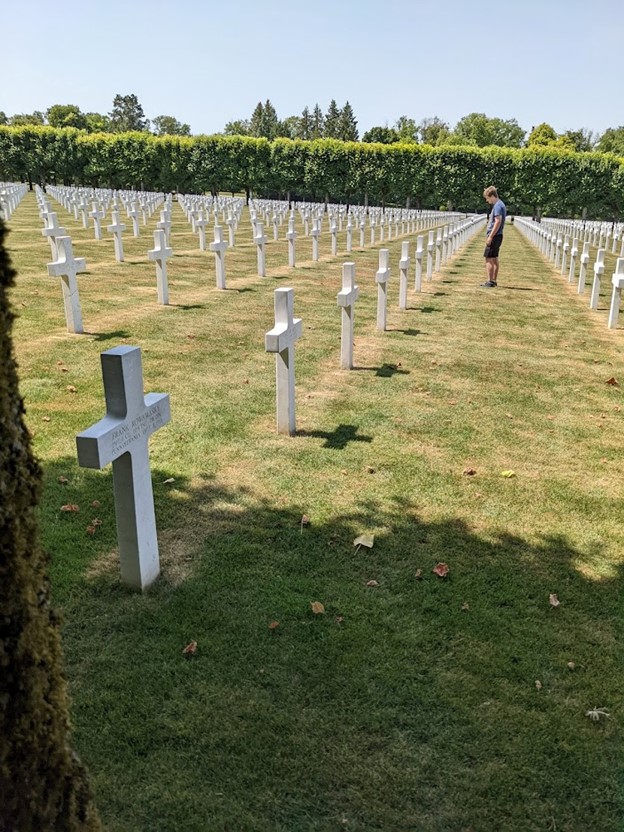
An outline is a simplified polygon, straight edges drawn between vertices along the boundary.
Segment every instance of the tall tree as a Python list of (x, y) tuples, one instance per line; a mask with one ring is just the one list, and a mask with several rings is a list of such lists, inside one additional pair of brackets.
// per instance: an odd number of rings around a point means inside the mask
[(595, 149), (598, 138), (594, 132), (585, 128), (581, 128), (577, 130), (568, 130), (562, 135), (573, 144), (576, 151), (579, 152), (589, 152)]
[(333, 98), (330, 102), (325, 118), (324, 125), (323, 136), (327, 138), (339, 138), (341, 112), (337, 105), (336, 101)]
[(362, 142), (373, 143), (392, 144), (400, 142), (400, 138), (398, 132), (393, 128), (387, 126), (376, 126), (365, 132), (362, 138)]
[(110, 123), (112, 132), (118, 132), (137, 131), (144, 132), (149, 130), (149, 120), (145, 118), (144, 111), (138, 100), (137, 96), (133, 94), (126, 95), (124, 96), (117, 94), (113, 101), (113, 106), (110, 116)]
[(404, 115), (399, 117), (394, 126), (394, 127), (400, 138), (401, 142), (410, 143), (418, 143), (418, 129), (415, 120)]
[(306, 105), (299, 119), (298, 131), (297, 138), (307, 140), (312, 138), (312, 117), (308, 108)]
[(442, 144), (447, 139), (450, 134), (450, 129), (448, 124), (438, 117), (435, 116), (430, 118), (426, 118), (421, 121), (418, 126), (418, 131), (423, 144), (435, 146)]
[(225, 135), (241, 135), (243, 136), (250, 135), (250, 124), (249, 120), (235, 120), (229, 122), (225, 125), (224, 132)]
[(0, 111), (0, 125), (6, 125), (9, 123), (9, 119), (4, 111)]
[(277, 135), (280, 137), (294, 139), (299, 137), (300, 127), (300, 117), (293, 115), (283, 120), (278, 122)]
[(35, 111), (31, 114), (15, 114), (10, 119), (10, 124), (13, 126), (30, 126), (45, 125), (45, 116), (43, 112), (39, 111)]
[(489, 117), (485, 114), (473, 112), (459, 120), (451, 136), (452, 142), (456, 144), (462, 144), (483, 147), (487, 146), (520, 147), (524, 140), (526, 134), (515, 119), (505, 120)]
[(608, 128), (600, 137), (596, 146), (596, 149), (602, 152), (607, 152), (614, 153), (624, 157), (624, 126), (620, 126), (616, 128)]
[(69, 745), (69, 722), (67, 693), (63, 675), (58, 618), (50, 607), (48, 569), (49, 559), (42, 549), (37, 528), (37, 507), (41, 485), (41, 472), (32, 454), (29, 433), (24, 420), (24, 405), (18, 389), (17, 368), (11, 340), (12, 314), (8, 297), (15, 275), (4, 247), (5, 227), (0, 220), (0, 495), (0, 730), (0, 830), (91, 832), (101, 829), (84, 769)]
[(249, 133), (251, 136), (258, 137), (262, 136), (262, 133), (264, 121), (264, 107), (262, 102), (258, 102), (252, 114), (250, 121)]
[(85, 117), (87, 129), (90, 133), (99, 132), (111, 132), (110, 117), (107, 115), (94, 112), (85, 113)]
[(357, 127), (357, 123), (352, 106), (350, 104), (347, 100), (340, 113), (338, 132), (338, 137), (344, 141), (358, 141), (359, 137), (359, 133)]
[(53, 127), (73, 127), (79, 129), (87, 129), (87, 121), (86, 116), (77, 105), (68, 104), (66, 105), (57, 104), (51, 106), (46, 112), (46, 117), (49, 125)]
[(314, 108), (311, 120), (311, 139), (321, 138), (324, 134), (324, 117), (321, 109), (317, 102)]
[(271, 140), (277, 137), (279, 128), (279, 119), (275, 108), (269, 99), (267, 99), (264, 105), (262, 120), (262, 130), (260, 135), (265, 138)]
[(552, 126), (546, 123), (542, 123), (532, 128), (527, 140), (527, 146), (545, 146), (555, 144), (558, 138), (558, 135)]
[(158, 136), (167, 135), (172, 135), (191, 136), (191, 131), (190, 124), (182, 123), (172, 116), (162, 115), (153, 119), (152, 124), (154, 129), (154, 133)]

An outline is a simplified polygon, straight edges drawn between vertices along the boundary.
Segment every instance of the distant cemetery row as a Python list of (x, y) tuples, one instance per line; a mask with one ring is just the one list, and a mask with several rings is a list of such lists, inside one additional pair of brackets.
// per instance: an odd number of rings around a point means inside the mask
[(237, 136), (157, 137), (147, 133), (89, 134), (68, 128), (27, 127), (0, 127), (0, 180), (45, 184), (78, 184), (86, 186), (190, 193), (244, 193), (248, 196), (414, 207), (425, 209), (449, 209), (464, 212), (483, 210), (481, 195), (485, 185), (496, 184), (511, 213), (616, 220), (624, 214), (624, 160), (612, 154), (581, 153), (546, 147), (514, 149), (345, 142), (333, 139), (299, 140), (254, 138)]

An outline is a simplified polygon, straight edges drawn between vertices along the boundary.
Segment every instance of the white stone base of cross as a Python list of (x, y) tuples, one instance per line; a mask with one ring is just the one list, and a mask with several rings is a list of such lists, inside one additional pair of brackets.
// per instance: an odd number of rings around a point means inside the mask
[(140, 347), (121, 346), (102, 353), (101, 357), (107, 416), (76, 437), (79, 466), (100, 469), (112, 462), (114, 495), (122, 581), (133, 589), (145, 590), (159, 575), (159, 556), (148, 446), (149, 436), (170, 421), (170, 403), (168, 394), (151, 393), (144, 397)]
[(295, 407), (295, 376), (294, 369), (295, 343), (302, 335), (302, 320), (294, 318), (294, 291), (290, 288), (279, 288), (274, 291), (275, 327), (265, 334), (265, 350), (276, 354), (276, 397), (277, 429), (280, 434), (293, 435), (296, 430)]

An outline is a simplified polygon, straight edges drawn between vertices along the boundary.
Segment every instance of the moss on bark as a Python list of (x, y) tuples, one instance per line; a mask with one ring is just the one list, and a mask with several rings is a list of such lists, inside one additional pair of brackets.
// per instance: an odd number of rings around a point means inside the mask
[(41, 472), (32, 452), (29, 435), (24, 420), (24, 405), (18, 389), (17, 368), (11, 338), (13, 315), (9, 305), (8, 292), (15, 277), (4, 243), (6, 228), (0, 219), (0, 830), (6, 832), (73, 832), (77, 830), (97, 830), (101, 829), (84, 767), (69, 745), (70, 728), (66, 685), (63, 675), (59, 623), (49, 603), (48, 557), (42, 548), (37, 528), (36, 508), (40, 492)]

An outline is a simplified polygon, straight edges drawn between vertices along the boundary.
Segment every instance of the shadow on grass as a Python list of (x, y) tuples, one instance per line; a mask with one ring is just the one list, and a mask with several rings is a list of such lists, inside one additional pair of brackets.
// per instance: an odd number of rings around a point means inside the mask
[(441, 310), (437, 308), (429, 306), (424, 306), (422, 307), (413, 307), (411, 308), (415, 311), (420, 311), (421, 313), (428, 314), (436, 312), (440, 312)]
[(402, 369), (399, 365), (393, 364), (385, 363), (380, 367), (376, 367), (356, 366), (352, 368), (352, 371), (359, 372), (374, 372), (376, 377), (389, 378), (395, 375), (405, 375), (410, 374), (409, 370)]
[[(502, 530), (485, 538), (451, 515), (436, 521), (423, 521), (410, 495), (401, 494), (382, 505), (366, 490), (348, 511), (300, 523), (309, 506), (273, 499), (208, 478), (192, 482), (175, 470), (152, 470), (162, 565), (162, 577), (142, 596), (120, 586), (110, 468), (98, 473), (78, 468), (72, 457), (47, 466), (42, 513), (45, 546), (53, 553), (53, 597), (65, 615), (64, 638), (78, 752), (89, 764), (105, 825), (157, 831), (188, 828), (189, 811), (217, 829), (335, 829), (335, 818), (348, 818), (353, 829), (540, 829), (555, 812), (558, 828), (616, 830), (623, 806), (618, 781), (621, 759), (615, 718), (593, 723), (584, 715), (587, 707), (615, 705), (623, 683), (616, 638), (619, 580), (587, 581), (580, 566), (603, 551), (579, 552), (561, 535), (543, 537), (536, 543)], [(354, 550), (354, 537), (375, 531), (374, 548)], [(102, 523), (92, 538), (84, 530), (95, 512)], [(450, 564), (446, 580), (431, 572), (439, 560)], [(558, 593), (562, 605), (555, 609), (547, 602), (550, 591)], [(78, 504), (79, 513), (60, 513), (64, 503)], [(196, 640), (197, 652), (188, 658), (181, 649)], [(325, 613), (313, 614), (312, 601), (322, 601)], [(166, 772), (167, 789), (157, 785)]]
[(170, 306), (174, 307), (183, 311), (190, 311), (200, 309), (205, 309), (207, 308), (206, 304), (177, 304), (171, 303)]
[(421, 330), (410, 328), (406, 329), (396, 328), (386, 330), (389, 332), (396, 332), (401, 333), (408, 336), (417, 336), (421, 334), (426, 334)]
[(85, 331), (85, 335), (92, 337), (95, 342), (102, 342), (114, 339), (132, 338), (132, 334), (124, 330), (118, 330), (107, 333), (100, 333)]
[(322, 438), (326, 440), (323, 447), (339, 450), (343, 449), (351, 442), (364, 442), (368, 443), (372, 442), (373, 437), (364, 435), (358, 435), (358, 427), (354, 425), (340, 424), (333, 432), (319, 431), (310, 431), (300, 430), (296, 432), (296, 436)]

